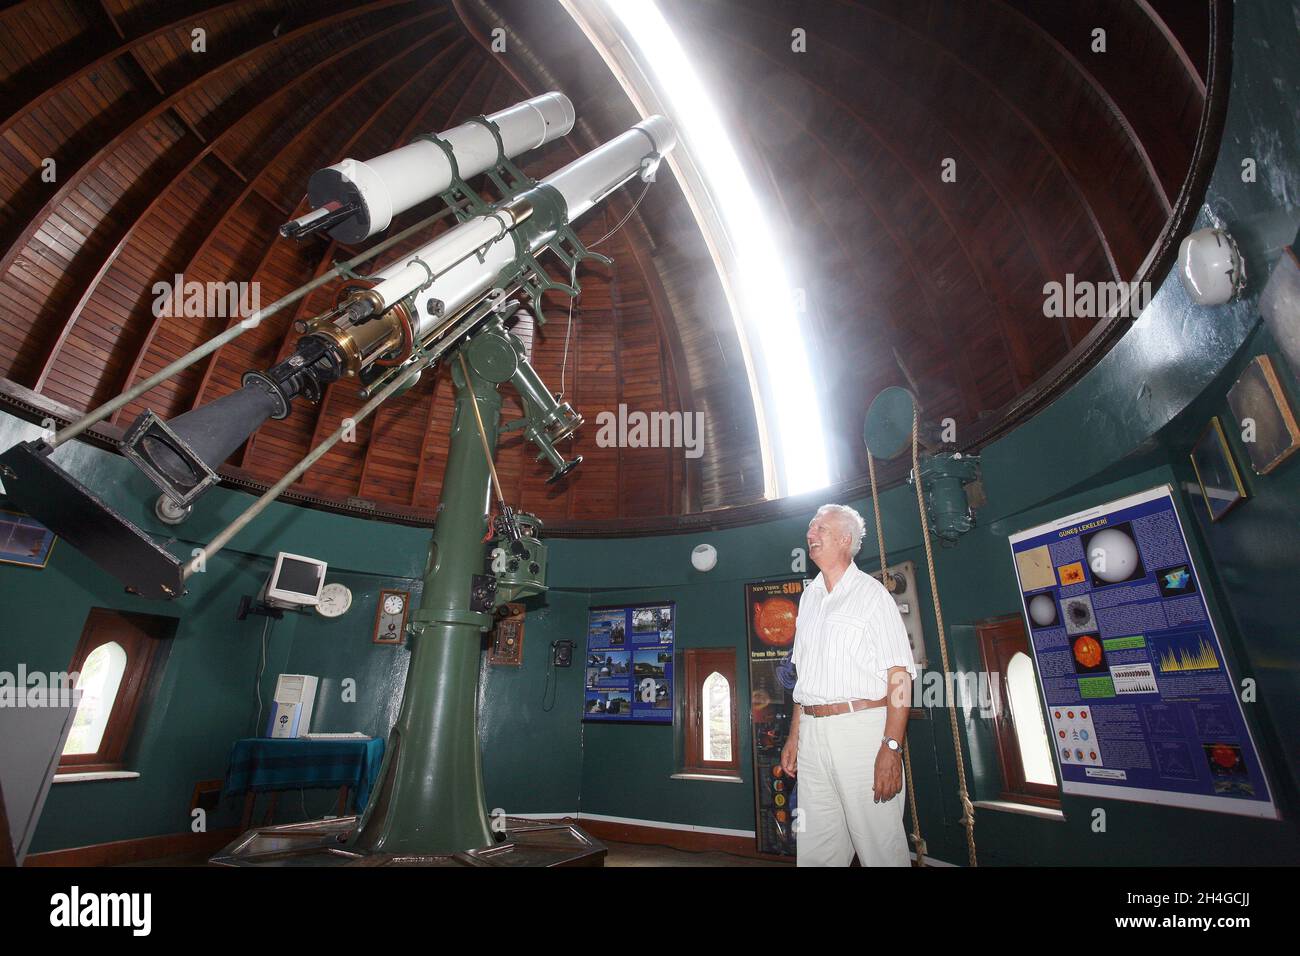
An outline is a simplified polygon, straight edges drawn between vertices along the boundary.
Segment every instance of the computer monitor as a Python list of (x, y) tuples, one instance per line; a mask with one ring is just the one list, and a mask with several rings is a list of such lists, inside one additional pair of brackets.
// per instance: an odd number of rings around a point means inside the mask
[(319, 596), (324, 583), (327, 563), (313, 558), (281, 552), (277, 556), (275, 565), (265, 588), (265, 599), (268, 603), (286, 606), (316, 606), (319, 602)]

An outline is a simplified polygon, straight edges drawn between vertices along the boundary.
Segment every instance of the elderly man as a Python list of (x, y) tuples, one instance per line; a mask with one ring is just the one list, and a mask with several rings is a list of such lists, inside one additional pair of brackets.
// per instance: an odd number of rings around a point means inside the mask
[(833, 504), (820, 507), (807, 530), (809, 555), (821, 571), (801, 596), (792, 658), (797, 670), (790, 734), (782, 752), (782, 769), (798, 778), (797, 862), (799, 866), (849, 866), (855, 852), (862, 866), (908, 866), (910, 861), (903, 821), (903, 762), (901, 750), (909, 714), (912, 680), (917, 676), (910, 644), (897, 606), (884, 586), (853, 564), (865, 531), (863, 518), (852, 508)]

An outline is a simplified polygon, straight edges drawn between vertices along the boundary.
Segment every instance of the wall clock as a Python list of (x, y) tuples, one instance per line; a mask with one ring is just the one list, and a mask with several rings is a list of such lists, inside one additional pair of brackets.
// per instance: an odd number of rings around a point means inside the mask
[(406, 621), (409, 609), (410, 595), (407, 591), (383, 588), (380, 592), (372, 642), (382, 644), (400, 644), (404, 641)]
[(353, 599), (351, 590), (341, 583), (335, 582), (326, 584), (321, 590), (316, 608), (317, 612), (322, 616), (330, 619), (339, 617), (348, 611)]

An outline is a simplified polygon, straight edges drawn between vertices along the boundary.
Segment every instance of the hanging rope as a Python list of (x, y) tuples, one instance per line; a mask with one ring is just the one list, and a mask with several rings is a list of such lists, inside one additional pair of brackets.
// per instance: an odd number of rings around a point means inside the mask
[[(920, 868), (925, 866), (926, 845), (921, 833), (919, 817), (915, 794), (909, 743), (905, 735), (903, 746), (903, 757), (905, 765), (905, 777), (912, 824), (912, 838), (916, 851), (917, 864)], [(882, 584), (888, 580), (888, 570), (873, 455), (868, 448), (868, 459), (872, 498), (880, 560)], [(892, 594), (893, 588), (887, 585)]]
[[(913, 402), (912, 477), (916, 491), (931, 592), (937, 627), (944, 675), (951, 674), (946, 637), (939, 596), (927, 515), (919, 467), (918, 437), (919, 433), (919, 410)], [(969, 863), (973, 867), (978, 866), (974, 833), (974, 807), (969, 797), (955, 703), (948, 707), (958, 776), (959, 798), (962, 808), (962, 822), (965, 826)]]
[(457, 353), (465, 382), (465, 386), (471, 400), (471, 405), (478, 432), (489, 470), (492, 489), (495, 493), (503, 513), (507, 506), (494, 464), (492, 451), (478, 406), (478, 400), (463, 349)]

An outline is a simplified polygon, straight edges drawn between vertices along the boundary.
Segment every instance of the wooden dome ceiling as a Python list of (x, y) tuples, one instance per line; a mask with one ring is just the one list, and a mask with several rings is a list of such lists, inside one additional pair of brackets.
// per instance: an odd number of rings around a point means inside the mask
[[(914, 378), (929, 414), (981, 433), (1038, 400), (1099, 345), (1095, 320), (1043, 318), (1043, 284), (1065, 278), (1131, 281), (1148, 267), (1194, 163), (1210, 74), (1212, 4), (1172, 0), (930, 0), (764, 0), (659, 0), (730, 120), (739, 150), (779, 225), (808, 301), (808, 320), (836, 480), (855, 480), (866, 470), (859, 432), (867, 402), (881, 387)], [(9, 408), (66, 419), (111, 397), (227, 327), (229, 319), (154, 316), (155, 284), (179, 275), (198, 282), (257, 281), (264, 306), (350, 254), (325, 240), (284, 241), (275, 227), (302, 211), (308, 174), (346, 156), (363, 158), (551, 88), (571, 96), (580, 121), (569, 137), (522, 158), (526, 170), (543, 176), (639, 118), (598, 55), (557, 2), (486, 0), (24, 0), (0, 10), (0, 377)], [(556, 528), (671, 527), (680, 516), (756, 503), (764, 493), (756, 420), (734, 324), (702, 238), (675, 178), (663, 175), (628, 223), (602, 246), (615, 266), (585, 268), (566, 355), (566, 304), (549, 302), (550, 325), (519, 327), (541, 376), (588, 417), (619, 407), (705, 412), (704, 457), (686, 460), (680, 450), (599, 448), (591, 424), (571, 442), (585, 464), (556, 487), (517, 436), (505, 442), (497, 460), (509, 496)], [(337, 445), (293, 490), (301, 500), (404, 520), (430, 521), (437, 505), (450, 416), (450, 381), (439, 374), (381, 409), (350, 443)], [(131, 405), (94, 434), (107, 443), (145, 406), (168, 418), (231, 391), (244, 370), (272, 365), (293, 345), (292, 322), (332, 303), (328, 285)], [(338, 383), (319, 404), (262, 427), (224, 471), (234, 483), (265, 487), (361, 404), (354, 387)], [(607, 233), (631, 208), (620, 194), (581, 223), (587, 242)], [(806, 29), (808, 53), (791, 52), (791, 29)], [(1106, 29), (1107, 53), (1090, 52), (1095, 27)], [(394, 221), (393, 232), (429, 213), (422, 207)], [(940, 180), (945, 158), (956, 160), (957, 183)], [(494, 30), (507, 41), (505, 54), (490, 50)], [(519, 410), (507, 389), (506, 419)]]

